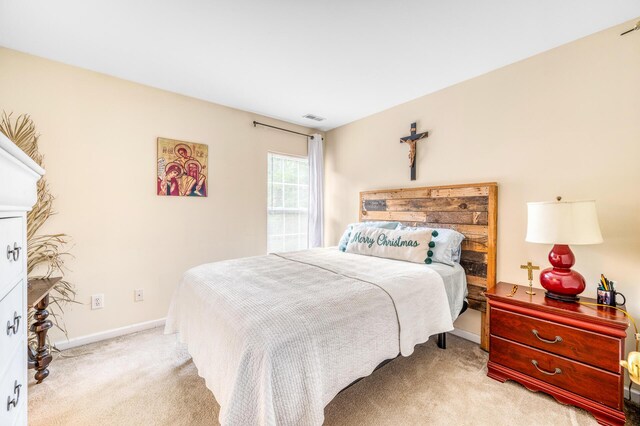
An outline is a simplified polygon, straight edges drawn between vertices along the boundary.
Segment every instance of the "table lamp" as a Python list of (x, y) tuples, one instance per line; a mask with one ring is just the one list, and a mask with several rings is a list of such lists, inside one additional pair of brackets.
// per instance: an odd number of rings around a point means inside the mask
[(584, 277), (579, 273), (571, 269), (575, 262), (575, 257), (568, 244), (581, 245), (602, 243), (603, 239), (600, 230), (594, 201), (562, 201), (561, 197), (557, 197), (557, 202), (527, 202), (528, 212), (528, 219), (526, 241), (534, 243), (554, 244), (547, 258), (553, 267), (542, 270), (540, 274), (540, 284), (547, 290), (546, 297), (567, 302), (576, 302), (580, 299), (576, 296), (583, 292), (586, 286)]

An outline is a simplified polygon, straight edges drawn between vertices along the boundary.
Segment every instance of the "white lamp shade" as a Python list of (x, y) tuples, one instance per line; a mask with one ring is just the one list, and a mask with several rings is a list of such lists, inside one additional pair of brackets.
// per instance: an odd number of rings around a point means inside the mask
[(571, 244), (575, 245), (598, 244), (603, 242), (596, 211), (595, 200), (587, 201), (527, 202), (528, 212), (528, 219), (526, 241), (534, 243), (555, 244)]

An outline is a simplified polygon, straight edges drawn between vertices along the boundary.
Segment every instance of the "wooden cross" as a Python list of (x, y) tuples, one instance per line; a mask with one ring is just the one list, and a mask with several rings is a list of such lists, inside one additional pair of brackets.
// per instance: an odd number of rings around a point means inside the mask
[(525, 293), (532, 295), (536, 295), (532, 288), (533, 274), (533, 270), (538, 270), (541, 268), (538, 266), (534, 266), (530, 261), (525, 265), (520, 265), (521, 270), (522, 269), (527, 269), (528, 271), (528, 277), (530, 290)]
[(424, 138), (428, 137), (428, 132), (416, 133), (417, 126), (415, 122), (411, 124), (411, 134), (408, 136), (400, 138), (400, 143), (407, 143), (410, 149), (409, 154), (410, 165), (411, 171), (411, 180), (416, 180), (416, 166), (415, 161), (416, 157), (417, 141)]

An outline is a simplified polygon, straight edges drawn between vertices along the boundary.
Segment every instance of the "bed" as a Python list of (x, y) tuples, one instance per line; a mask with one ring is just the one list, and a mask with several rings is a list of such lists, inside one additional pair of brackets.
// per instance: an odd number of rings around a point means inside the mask
[[(468, 264), (468, 247), (481, 248), (477, 242), (463, 247), (463, 260), (456, 266), (426, 265), (341, 252), (334, 247), (232, 260), (201, 265), (186, 272), (171, 302), (165, 333), (178, 333), (180, 341), (186, 344), (196, 366), (221, 407), (219, 419), (222, 425), (323, 424), (325, 406), (343, 389), (359, 379), (370, 374), (381, 364), (400, 355), (409, 357), (417, 344), (425, 343), (432, 336), (451, 331), (456, 318), (466, 305), (476, 309), (481, 308), (469, 286), (469, 278), (483, 273), (476, 264), (495, 259), (495, 243), (491, 254), (487, 243), (486, 257), (473, 256), (473, 265)], [(471, 220), (482, 221), (482, 217), (495, 217), (489, 195), (496, 184), (447, 187), (451, 193), (437, 192), (445, 187), (402, 190), (368, 191), (360, 194), (361, 220), (399, 220), (412, 226), (437, 217), (429, 214), (420, 215), (421, 210), (441, 206), (451, 212), (453, 201), (446, 206), (440, 198), (451, 200), (468, 196), (468, 203), (458, 203), (458, 210), (467, 210), (469, 205), (484, 209), (485, 215), (467, 215)], [(457, 227), (466, 237), (479, 235), (486, 224), (461, 229), (458, 223), (438, 222), (438, 227)], [(438, 218), (454, 218), (460, 223), (467, 216), (440, 214)], [(403, 210), (398, 210), (398, 204), (386, 200), (423, 200), (404, 203)], [(479, 202), (478, 197), (487, 197), (487, 203)], [(470, 189), (469, 196), (459, 190)]]

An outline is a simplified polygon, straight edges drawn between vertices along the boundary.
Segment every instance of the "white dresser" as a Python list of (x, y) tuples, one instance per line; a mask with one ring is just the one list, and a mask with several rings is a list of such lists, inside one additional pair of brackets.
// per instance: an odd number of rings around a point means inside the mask
[(0, 426), (27, 425), (27, 317), (26, 302), (27, 288), (26, 265), (26, 214), (36, 202), (37, 196), (36, 183), (44, 173), (42, 169), (4, 135), (0, 132)]

